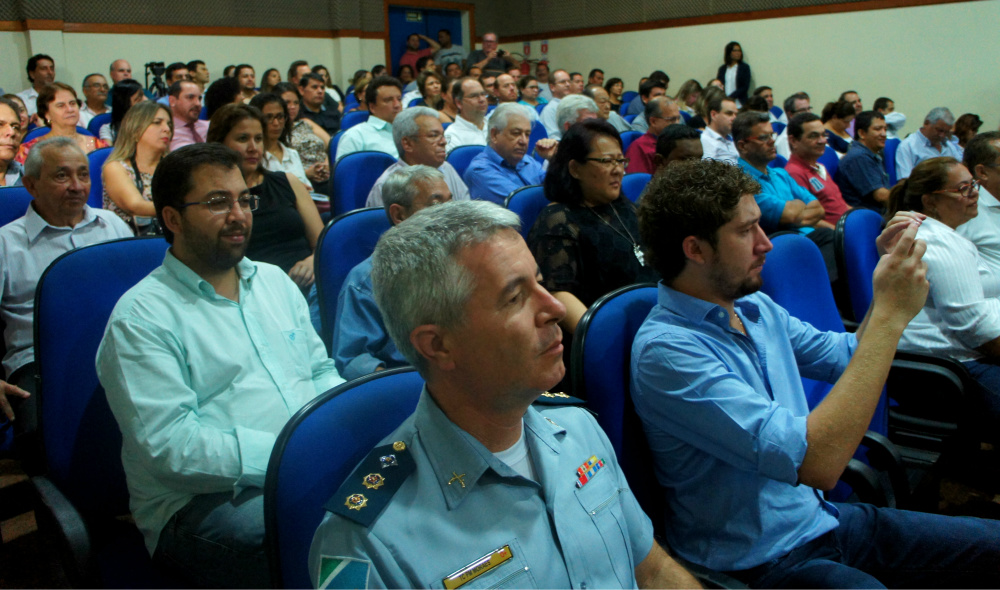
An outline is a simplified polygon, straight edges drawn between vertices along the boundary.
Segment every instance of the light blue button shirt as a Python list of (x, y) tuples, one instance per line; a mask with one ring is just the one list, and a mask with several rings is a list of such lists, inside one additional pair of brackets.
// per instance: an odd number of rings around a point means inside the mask
[(343, 382), (311, 324), (307, 304), (298, 287), (277, 267), (244, 259), (236, 266), (240, 276), (239, 303), (217, 295), (212, 286), (168, 252), (162, 265), (123, 296), (112, 313), (97, 355), (97, 373), (123, 434), (122, 458), (129, 488), (132, 512), (151, 555), (155, 550), (161, 530), (174, 513), (199, 494), (229, 492), (235, 495), (247, 487), (263, 487), (266, 468), (277, 435), (293, 413), (318, 395)]
[(388, 154), (397, 159), (400, 157), (393, 139), (392, 124), (371, 114), (365, 122), (355, 125), (344, 132), (337, 146), (336, 162), (349, 154), (362, 151), (380, 151)]
[[(445, 577), (508, 545), (514, 557), (466, 584), (462, 588), (508, 587), (515, 588), (635, 588), (634, 567), (646, 557), (653, 546), (652, 525), (638, 505), (616, 461), (612, 447), (592, 416), (580, 408), (528, 409), (523, 419), (524, 435), (539, 483), (521, 476), (446, 417), (425, 389), (414, 413), (382, 444), (403, 441), (417, 466), (369, 529), (329, 512), (315, 534), (310, 555), (310, 572), (317, 587), (321, 557), (347, 557), (369, 564), (368, 587), (440, 588)], [(606, 463), (584, 487), (577, 487), (577, 469), (594, 455)], [(464, 488), (453, 479), (454, 474), (464, 474)]]
[(798, 483), (798, 472), (807, 450), (806, 423), (809, 410), (800, 377), (832, 383), (842, 375), (857, 345), (855, 335), (820, 332), (790, 315), (760, 292), (735, 301), (736, 310), (747, 331), (746, 336), (730, 327), (728, 312), (718, 305), (680, 293), (660, 283), (657, 304), (639, 330), (632, 346), (632, 396), (655, 458), (657, 478), (666, 489), (667, 514), (666, 535), (670, 547), (687, 560), (718, 570), (743, 570), (772, 560), (838, 526), (836, 508), (821, 499), (816, 489)]
[(961, 162), (962, 156), (956, 148), (955, 144), (948, 141), (942, 141), (940, 151), (931, 145), (930, 140), (918, 129), (901, 141), (896, 153), (896, 176), (900, 180), (908, 177), (915, 166), (924, 160), (936, 157), (953, 157)]
[(134, 237), (127, 224), (111, 212), (84, 206), (82, 220), (73, 227), (49, 225), (31, 205), (25, 215), (0, 229), (0, 317), (5, 325), (4, 336), (6, 353), (2, 361), (8, 377), (16, 370), (33, 361), (33, 327), (35, 291), (42, 274), (55, 259), (73, 249), (115, 239)]
[(463, 177), (472, 198), (491, 201), (503, 206), (510, 193), (525, 186), (543, 184), (545, 176), (545, 171), (540, 163), (533, 157), (527, 154), (513, 167), (489, 145), (471, 161)]
[(379, 367), (394, 368), (408, 364), (387, 333), (382, 315), (374, 299), (371, 276), (372, 262), (370, 256), (352, 269), (347, 276), (338, 297), (332, 342), (333, 356), (338, 370), (345, 379), (352, 379), (372, 373)]

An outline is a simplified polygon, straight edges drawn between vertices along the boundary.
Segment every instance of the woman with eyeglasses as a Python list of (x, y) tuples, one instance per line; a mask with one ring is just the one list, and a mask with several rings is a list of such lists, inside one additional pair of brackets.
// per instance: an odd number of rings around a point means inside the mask
[(539, 266), (543, 285), (567, 307), (567, 315), (560, 324), (569, 340), (585, 310), (600, 297), (616, 289), (633, 283), (657, 280), (656, 272), (645, 264), (639, 237), (636, 209), (633, 203), (621, 193), (622, 180), (628, 161), (623, 154), (620, 136), (613, 126), (599, 118), (576, 123), (563, 136), (544, 180), (545, 196), (551, 203), (542, 210), (529, 234), (528, 243)]
[(157, 221), (151, 194), (152, 178), (161, 159), (169, 152), (173, 129), (172, 115), (170, 109), (158, 103), (144, 101), (130, 108), (122, 123), (116, 143), (102, 170), (104, 192), (103, 197), (104, 208), (113, 211), (128, 224), (137, 235), (159, 234), (163, 232)]
[(970, 414), (987, 418), (992, 440), (996, 438), (996, 427), (1000, 422), (1000, 276), (995, 275), (982, 259), (975, 245), (955, 231), (978, 214), (979, 186), (965, 166), (949, 156), (924, 160), (914, 168), (909, 177), (899, 182), (890, 192), (887, 218), (902, 219), (895, 213), (911, 211), (922, 219), (916, 237), (927, 244), (923, 259), (927, 266), (926, 274), (930, 289), (924, 309), (907, 326), (899, 343), (899, 350), (950, 358), (963, 363), (980, 386), (979, 391), (970, 392), (972, 406)]
[(18, 138), (18, 145), (22, 142), (28, 131), (28, 127), (30, 119), (27, 109), (22, 99), (17, 94), (4, 94), (3, 98), (10, 100), (16, 104), (17, 108), (16, 113), (18, 114), (20, 122), (20, 130)]
[(270, 263), (280, 267), (306, 293), (315, 293), (309, 290), (314, 284), (313, 252), (323, 225), (316, 207), (304, 185), (290, 173), (268, 171), (264, 166), (265, 129), (267, 124), (260, 110), (250, 105), (228, 104), (218, 109), (211, 119), (208, 134), (208, 141), (223, 144), (240, 153), (243, 158), (242, 173), (251, 194), (259, 197), (259, 204), (253, 216), (253, 229), (246, 253), (251, 260)]
[(271, 172), (287, 172), (292, 174), (302, 182), (311, 193), (312, 185), (305, 172), (300, 156), (297, 151), (289, 146), (292, 125), (286, 104), (282, 98), (276, 94), (270, 93), (257, 94), (250, 102), (250, 105), (260, 110), (264, 118), (265, 123), (264, 134), (264, 167)]
[(547, 104), (547, 100), (540, 96), (540, 87), (537, 78), (531, 75), (521, 77), (518, 81), (518, 86), (521, 97), (519, 103), (534, 108), (541, 104)]

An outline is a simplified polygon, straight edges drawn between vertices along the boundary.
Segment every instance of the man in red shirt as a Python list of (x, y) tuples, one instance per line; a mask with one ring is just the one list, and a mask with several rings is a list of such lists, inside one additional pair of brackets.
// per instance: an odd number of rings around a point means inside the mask
[(649, 126), (647, 132), (632, 142), (627, 151), (626, 156), (630, 161), (626, 173), (643, 172), (653, 174), (657, 168), (654, 161), (658, 136), (669, 126), (680, 122), (681, 118), (678, 105), (667, 96), (659, 96), (648, 101), (645, 106), (645, 116)]
[(806, 189), (819, 200), (825, 211), (824, 220), (835, 225), (839, 219), (849, 208), (842, 196), (840, 189), (824, 166), (817, 160), (824, 152), (827, 142), (820, 116), (808, 112), (795, 115), (790, 121), (787, 128), (791, 156), (785, 168), (786, 172), (801, 186)]
[[(436, 41), (424, 35), (413, 33), (407, 39), (407, 48), (400, 58), (398, 66), (408, 65), (413, 69), (415, 77), (418, 72), (415, 64), (419, 58), (426, 56), (432, 56), (434, 52), (440, 49), (440, 44)], [(423, 49), (419, 49), (421, 40), (426, 41), (430, 47)]]

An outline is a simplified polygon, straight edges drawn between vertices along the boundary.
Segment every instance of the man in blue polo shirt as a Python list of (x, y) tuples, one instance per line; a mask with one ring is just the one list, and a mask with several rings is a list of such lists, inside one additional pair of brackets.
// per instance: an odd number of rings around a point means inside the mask
[[(515, 103), (505, 103), (495, 109), (488, 121), (489, 145), (473, 159), (464, 173), (463, 178), (473, 199), (488, 200), (503, 205), (508, 195), (518, 188), (542, 183), (546, 174), (541, 164), (533, 157), (527, 154), (532, 125), (537, 118), (535, 111), (527, 106)], [(551, 157), (555, 150), (556, 141), (544, 139), (537, 142), (535, 148), (543, 158)]]
[(732, 127), (733, 141), (740, 156), (738, 163), (742, 170), (759, 183), (761, 190), (754, 196), (761, 212), (760, 226), (767, 234), (782, 230), (797, 231), (816, 243), (823, 255), (831, 281), (835, 281), (838, 275), (835, 256), (833, 226), (824, 220), (825, 212), (821, 203), (807, 190), (802, 187), (782, 168), (769, 168), (768, 164), (776, 157), (775, 138), (768, 113), (754, 111), (747, 111), (737, 116)]
[[(657, 303), (638, 332), (631, 351), (632, 397), (654, 456), (657, 479), (666, 489), (668, 545), (686, 560), (726, 572), (756, 588), (996, 587), (1000, 582), (1000, 522), (885, 509), (863, 504), (831, 504), (819, 492), (833, 488), (862, 438), (877, 404), (902, 331), (923, 305), (928, 291), (923, 243), (915, 239), (918, 221), (903, 217), (877, 240), (882, 250), (890, 250), (874, 271), (874, 302), (857, 334), (822, 332), (793, 317), (758, 290), (762, 284), (761, 271), (771, 244), (760, 225), (761, 213), (752, 195), (759, 190), (755, 181), (725, 163), (704, 160), (676, 163), (653, 178), (639, 205), (639, 227), (648, 262), (661, 274)], [(810, 411), (802, 385), (802, 376), (835, 384), (820, 405)]]
[(852, 207), (862, 207), (882, 212), (888, 200), (891, 185), (883, 158), (883, 153), (887, 136), (887, 125), (883, 115), (876, 111), (864, 111), (855, 118), (855, 140), (839, 163), (838, 169), (834, 179), (840, 189), (845, 202)]

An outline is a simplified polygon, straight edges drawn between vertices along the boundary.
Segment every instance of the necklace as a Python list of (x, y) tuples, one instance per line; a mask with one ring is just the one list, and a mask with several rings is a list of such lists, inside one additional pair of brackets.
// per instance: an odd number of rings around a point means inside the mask
[(633, 253), (641, 266), (645, 266), (644, 255), (638, 242), (633, 237), (615, 209), (613, 204), (609, 204), (611, 209), (625, 233), (621, 232), (601, 216), (591, 207), (587, 207), (599, 220), (613, 230), (617, 234), (628, 241), (633, 246)]

